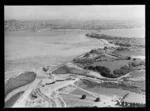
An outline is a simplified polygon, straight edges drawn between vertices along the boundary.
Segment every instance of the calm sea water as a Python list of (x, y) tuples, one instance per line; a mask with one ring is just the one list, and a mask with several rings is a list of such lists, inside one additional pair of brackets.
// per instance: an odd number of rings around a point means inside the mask
[[(28, 70), (32, 70), (30, 69), (35, 68), (39, 69), (41, 67), (49, 65), (52, 68), (60, 64), (71, 60), (75, 57), (83, 53), (90, 51), (91, 49), (103, 47), (107, 45), (107, 41), (103, 42), (96, 39), (91, 39), (86, 37), (85, 34), (93, 31), (85, 30), (53, 30), (55, 31), (45, 32), (13, 32), (5, 33), (5, 72), (7, 72), (5, 77), (13, 76), (16, 72), (17, 71)], [(128, 34), (130, 34), (126, 32), (136, 32), (137, 36), (139, 37), (139, 29), (136, 30), (138, 31), (135, 31), (135, 29), (124, 29), (115, 29), (111, 30), (106, 30), (101, 32), (113, 35), (114, 34), (119, 35), (117, 34), (124, 36)], [(141, 31), (141, 37), (143, 33)]]
[(99, 33), (102, 33), (108, 35), (122, 37), (139, 37), (144, 38), (145, 36), (145, 28), (133, 28), (129, 29), (115, 29), (107, 30), (103, 30)]
[[(21, 70), (30, 70), (33, 68), (38, 68), (49, 65), (53, 68), (54, 67), (64, 62), (72, 60), (73, 58), (94, 48), (104, 47), (104, 43), (95, 39), (90, 39), (86, 37), (84, 35), (90, 31), (80, 30), (55, 30), (57, 31), (45, 32), (10, 32), (5, 34), (5, 72), (7, 72), (7, 75), (13, 75), (13, 72)], [(8, 72), (12, 71), (11, 72), (11, 73)]]

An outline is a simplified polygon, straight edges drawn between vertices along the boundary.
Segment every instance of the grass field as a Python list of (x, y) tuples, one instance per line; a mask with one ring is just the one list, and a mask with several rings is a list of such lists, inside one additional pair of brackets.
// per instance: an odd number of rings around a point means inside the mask
[(25, 91), (22, 91), (17, 93), (8, 100), (5, 102), (5, 107), (12, 107), (14, 104), (24, 92)]
[(96, 66), (104, 66), (109, 68), (112, 74), (115, 69), (121, 69), (119, 68), (129, 63), (131, 60), (118, 60), (116, 61), (105, 61), (99, 62), (95, 62), (91, 65)]
[(37, 75), (33, 72), (25, 72), (16, 77), (15, 78), (11, 78), (8, 80), (7, 81), (5, 84), (5, 97), (6, 97), (8, 93), (9, 93), (13, 90), (25, 85), (30, 83), (35, 80), (36, 76)]
[(59, 92), (68, 93), (69, 93), (75, 90), (76, 88), (74, 86), (70, 85), (59, 89)]
[(115, 88), (110, 88), (98, 87), (95, 87), (91, 88), (85, 88), (86, 90), (99, 94), (109, 96), (117, 95), (117, 96), (121, 97), (127, 93), (129, 93), (129, 91)]
[(81, 95), (79, 96), (86, 95), (88, 97), (94, 97), (95, 98), (93, 95), (86, 92), (82, 90), (77, 88), (78, 89), (73, 90), (75, 91), (70, 92), (70, 94)]
[(62, 97), (67, 104), (68, 107), (91, 107), (89, 106), (93, 107), (94, 105), (94, 101), (89, 101), (77, 99), (65, 97), (66, 96), (62, 96)]
[(138, 49), (126, 50), (118, 51), (114, 51), (120, 55), (125, 56), (138, 56), (136, 55), (141, 56), (145, 56), (145, 49), (144, 48), (140, 48)]
[(143, 77), (144, 76), (145, 78), (145, 70), (137, 70), (133, 71), (131, 74), (130, 72), (130, 77), (134, 78), (139, 77)]
[(139, 82), (136, 83), (142, 84), (138, 86), (135, 82), (131, 83), (130, 81), (124, 82), (124, 81), (117, 83), (111, 82), (107, 82), (97, 83), (89, 80), (85, 80), (85, 79), (83, 80), (78, 82), (77, 85), (77, 86), (90, 91), (93, 92), (104, 95), (108, 95), (111, 96), (113, 95), (122, 96), (127, 93), (130, 92), (132, 92), (141, 93), (142, 89), (144, 92), (144, 88), (140, 88), (143, 87), (144, 87), (144, 82), (139, 83)]

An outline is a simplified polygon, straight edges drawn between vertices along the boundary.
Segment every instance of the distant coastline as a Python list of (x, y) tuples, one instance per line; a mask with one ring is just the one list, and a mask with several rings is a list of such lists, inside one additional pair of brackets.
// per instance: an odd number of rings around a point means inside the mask
[(112, 20), (108, 21), (104, 20), (88, 20), (84, 21), (80, 20), (5, 20), (5, 31), (27, 31), (32, 32), (49, 31), (59, 29), (77, 29), (94, 30), (100, 30), (117, 29), (122, 29), (139, 28), (144, 26), (144, 24), (143, 23), (135, 21), (130, 22), (128, 21), (122, 21)]

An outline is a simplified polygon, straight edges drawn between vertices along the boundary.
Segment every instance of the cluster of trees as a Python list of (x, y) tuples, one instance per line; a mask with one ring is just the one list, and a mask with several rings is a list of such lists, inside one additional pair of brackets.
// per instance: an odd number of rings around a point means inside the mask
[(133, 70), (128, 66), (126, 64), (124, 67), (123, 65), (120, 69), (116, 69), (112, 72), (114, 73), (111, 73), (110, 69), (104, 66), (85, 66), (84, 69), (86, 69), (90, 70), (95, 71), (101, 74), (102, 76), (112, 78), (116, 78), (124, 75), (130, 72), (131, 71)]
[[(105, 56), (103, 51), (100, 49), (95, 49), (91, 50), (90, 52), (88, 52), (85, 54), (84, 55), (82, 58), (77, 58), (73, 59), (73, 62), (83, 64), (91, 64), (96, 61), (98, 60), (96, 59), (99, 59), (103, 56)], [(92, 56), (91, 57), (91, 58), (88, 57)]]
[(118, 77), (124, 75), (128, 73), (132, 70), (129, 66), (125, 65), (126, 66), (123, 66), (119, 69), (115, 69), (113, 72), (115, 75), (116, 76)]
[(133, 67), (142, 66), (140, 65), (145, 65), (145, 61), (132, 61), (134, 62), (130, 62), (129, 65)]
[(84, 69), (92, 70), (98, 72), (103, 76), (105, 77), (116, 78), (116, 76), (115, 75), (110, 73), (111, 72), (110, 69), (104, 66), (85, 66)]

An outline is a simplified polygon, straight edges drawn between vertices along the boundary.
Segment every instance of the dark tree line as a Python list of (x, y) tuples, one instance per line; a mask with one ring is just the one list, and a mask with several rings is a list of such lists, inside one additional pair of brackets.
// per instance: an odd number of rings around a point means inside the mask
[(98, 72), (103, 76), (105, 77), (116, 78), (116, 76), (115, 75), (111, 73), (110, 69), (104, 66), (85, 66), (84, 69), (92, 70)]
[(101, 74), (102, 76), (112, 78), (116, 78), (124, 75), (132, 71), (132, 70), (129, 66), (125, 65), (126, 66), (122, 66), (120, 69), (116, 69), (112, 72), (114, 73), (111, 73), (110, 69), (104, 66), (85, 66), (84, 69), (86, 69), (90, 70), (95, 71)]

